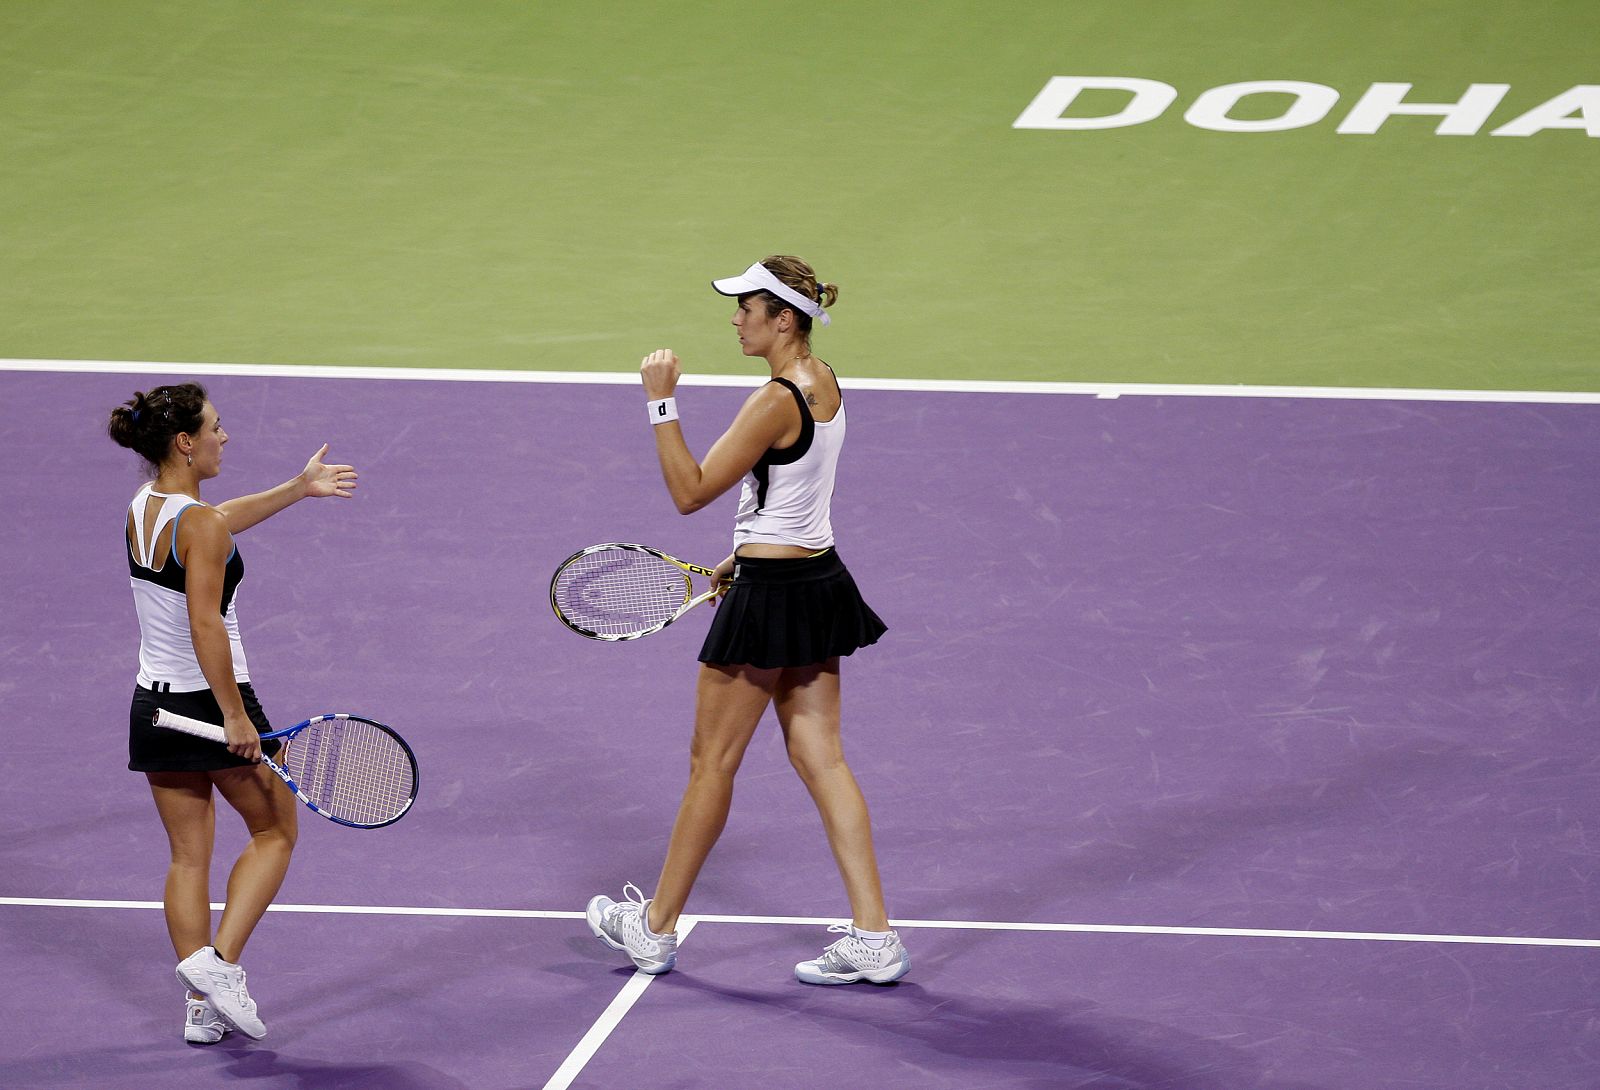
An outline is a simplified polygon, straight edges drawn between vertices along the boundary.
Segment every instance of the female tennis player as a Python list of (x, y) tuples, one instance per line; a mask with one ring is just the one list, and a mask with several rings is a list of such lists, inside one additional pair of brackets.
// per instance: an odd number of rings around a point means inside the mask
[[(252, 931), (280, 888), (296, 840), (298, 807), (295, 797), (259, 762), (264, 749), (260, 736), (272, 729), (251, 687), (233, 604), (245, 568), (233, 537), (306, 497), (350, 497), (357, 475), (350, 465), (324, 465), (325, 444), (296, 477), (271, 490), (211, 506), (200, 499), (201, 483), (220, 474), (227, 435), (202, 386), (191, 383), (157, 387), (112, 410), (107, 430), (113, 440), (143, 456), (155, 479), (138, 490), (127, 512), (125, 545), (141, 635), (139, 666), (130, 715), (129, 769), (145, 773), (171, 848), (164, 895), (166, 924), (179, 962), (176, 974), (189, 990), (183, 1038), (193, 1043), (214, 1044), (231, 1028), (258, 1039), (266, 1032), (237, 961)], [(226, 905), (213, 937), (211, 928), (209, 882), (214, 825), (213, 788), (242, 817), (251, 837), (228, 877)], [(227, 746), (151, 725), (158, 707), (224, 726)], [(280, 743), (269, 739), (265, 752), (275, 753)]]
[(675, 965), (678, 920), (702, 865), (722, 831), (729, 811), (735, 774), (765, 708), (775, 706), (789, 757), (817, 806), (852, 909), (853, 921), (819, 958), (796, 965), (797, 979), (814, 984), (889, 983), (909, 971), (909, 956), (886, 916), (867, 807), (844, 756), (840, 738), (840, 658), (879, 639), (886, 627), (867, 605), (834, 548), (829, 506), (846, 423), (842, 394), (831, 368), (810, 352), (813, 319), (828, 324), (827, 310), (839, 297), (836, 285), (820, 283), (806, 261), (775, 255), (712, 287), (739, 300), (732, 319), (744, 355), (765, 359), (772, 379), (748, 398), (729, 427), (699, 463), (684, 443), (673, 394), (680, 375), (679, 359), (668, 349), (655, 350), (640, 365), (659, 462), (670, 495), (681, 514), (693, 513), (743, 481), (734, 532), (734, 552), (716, 568), (716, 580), (728, 583), (702, 649), (689, 777), (654, 894), (648, 901), (630, 882), (620, 903), (599, 895), (587, 904), (590, 929), (613, 949), (624, 950), (644, 973), (663, 973)]

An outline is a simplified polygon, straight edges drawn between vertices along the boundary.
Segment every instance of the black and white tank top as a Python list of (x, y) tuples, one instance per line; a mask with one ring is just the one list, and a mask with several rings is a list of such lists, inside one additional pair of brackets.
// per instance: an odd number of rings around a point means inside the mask
[[(205, 505), (189, 496), (156, 492), (151, 484), (139, 490), (130, 505), (134, 535), (127, 545), (130, 578), (141, 634), (137, 683), (146, 688), (180, 692), (198, 691), (209, 687), (195, 655), (189, 621), (186, 588), (187, 573), (178, 560), (175, 545), (179, 521), (187, 508)], [(246, 683), (249, 676), (235, 611), (236, 592), (245, 572), (242, 558), (236, 545), (226, 561), (221, 609), (231, 648), (235, 680)], [(145, 533), (147, 507), (152, 498), (162, 502), (150, 534)], [(157, 552), (165, 554), (160, 567), (154, 567)]]
[(818, 550), (832, 546), (831, 505), (839, 456), (847, 429), (843, 399), (834, 417), (825, 423), (815, 420), (799, 387), (787, 379), (779, 378), (772, 380), (789, 389), (798, 405), (802, 421), (801, 435), (788, 449), (768, 449), (743, 480), (734, 533), (735, 549), (746, 543), (790, 544)]

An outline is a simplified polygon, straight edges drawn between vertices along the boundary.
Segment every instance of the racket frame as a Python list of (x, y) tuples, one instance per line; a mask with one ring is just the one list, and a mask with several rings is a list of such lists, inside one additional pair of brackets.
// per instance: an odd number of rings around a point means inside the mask
[(621, 642), (635, 640), (663, 630), (697, 606), (718, 596), (725, 586), (714, 583), (710, 590), (688, 599), (668, 618), (641, 631), (616, 634), (598, 633), (580, 625), (564, 614), (556, 600), (556, 586), (563, 572), (573, 563), (583, 557), (602, 551), (625, 550), (648, 554), (678, 567), (686, 573), (715, 579), (715, 570), (686, 562), (660, 550), (636, 543), (610, 542), (593, 545), (579, 550), (560, 563), (552, 576), (549, 591), (550, 605), (558, 620), (571, 630), (584, 637), (607, 642)]
[[(329, 813), (305, 794), (285, 767), (263, 754), (261, 761), (290, 788), (301, 802), (318, 815), (350, 828), (367, 829), (381, 828), (394, 823), (407, 813), (416, 800), (418, 788), (418, 768), (414, 753), (408, 743), (392, 728), (363, 716), (349, 713), (325, 713), (307, 719), (288, 728), (261, 735), (261, 740), (281, 739), (287, 744), (298, 734), (316, 723), (332, 720), (356, 720), (381, 729), (397, 742), (411, 766), (412, 778), (410, 796), (399, 812), (381, 822), (374, 823), (358, 822)], [(154, 725), (225, 744), (227, 736), (222, 726), (159, 708), (152, 717)]]

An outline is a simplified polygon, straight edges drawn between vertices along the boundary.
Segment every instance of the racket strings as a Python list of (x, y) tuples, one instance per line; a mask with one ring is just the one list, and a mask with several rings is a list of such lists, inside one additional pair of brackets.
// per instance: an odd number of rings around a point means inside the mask
[(690, 600), (692, 589), (690, 578), (681, 569), (650, 554), (628, 550), (608, 550), (582, 555), (569, 562), (557, 575), (552, 587), (552, 599), (564, 618), (601, 635), (618, 635), (648, 629), (671, 619)]
[(280, 763), (289, 772), (304, 795), (326, 814), (359, 824), (380, 825), (403, 813), (415, 796), (415, 767), (405, 747), (391, 733), (365, 720), (332, 718), (317, 721), (291, 739)]

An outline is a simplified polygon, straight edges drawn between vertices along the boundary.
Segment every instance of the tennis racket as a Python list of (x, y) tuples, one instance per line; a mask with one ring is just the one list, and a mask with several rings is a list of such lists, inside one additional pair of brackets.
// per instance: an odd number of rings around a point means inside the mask
[[(262, 739), (282, 739), (284, 743), (276, 761), (263, 756), (263, 762), (313, 811), (337, 823), (354, 828), (380, 828), (401, 819), (416, 799), (418, 779), (416, 759), (408, 744), (391, 728), (360, 716), (338, 713), (319, 715), (284, 730), (262, 735)], [(161, 709), (153, 716), (154, 725), (225, 743), (223, 727)]]
[(582, 636), (605, 641), (633, 640), (662, 630), (694, 607), (717, 596), (722, 585), (694, 597), (691, 575), (714, 577), (713, 569), (691, 564), (646, 546), (626, 543), (605, 543), (584, 548), (561, 563), (550, 584), (550, 603), (559, 621)]

